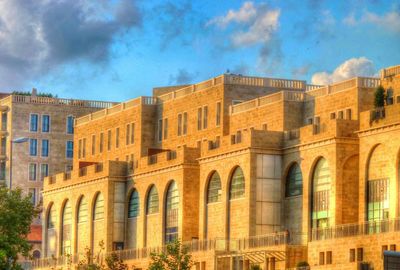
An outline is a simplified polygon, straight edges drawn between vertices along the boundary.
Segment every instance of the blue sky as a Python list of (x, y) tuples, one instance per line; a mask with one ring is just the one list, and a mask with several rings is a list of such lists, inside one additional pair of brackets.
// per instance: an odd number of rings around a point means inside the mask
[(77, 1), (57, 0), (1, 0), (0, 5), (0, 89), (4, 92), (15, 90), (30, 90), (33, 86), (42, 92), (50, 92), (61, 97), (121, 101), (141, 95), (151, 95), (152, 87), (199, 82), (228, 71), (247, 75), (301, 79), (320, 84), (330, 83), (358, 75), (373, 76), (383, 67), (400, 64), (400, 1), (358, 0), (350, 1), (296, 0), (246, 1), (159, 1), (119, 0)]

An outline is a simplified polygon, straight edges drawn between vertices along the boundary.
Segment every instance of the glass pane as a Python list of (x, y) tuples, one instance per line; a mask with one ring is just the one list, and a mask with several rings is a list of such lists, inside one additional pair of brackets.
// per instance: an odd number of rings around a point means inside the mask
[(239, 167), (235, 169), (235, 170), (232, 177), (230, 191), (230, 199), (235, 199), (244, 197), (245, 191), (245, 184), (243, 172), (241, 168)]
[(296, 163), (294, 164), (293, 164), (289, 170), (289, 172), (286, 181), (286, 197), (302, 195), (302, 175), (301, 170), (298, 164)]
[(139, 195), (137, 191), (135, 189), (131, 194), (129, 202), (128, 214), (128, 218), (130, 218), (137, 217), (139, 213)]
[(207, 201), (208, 203), (217, 202), (221, 201), (221, 196), (222, 192), (221, 187), (221, 182), (219, 174), (216, 172), (214, 172), (210, 180), (208, 187), (208, 192)]
[(78, 223), (82, 223), (87, 221), (88, 219), (88, 205), (86, 199), (83, 197), (80, 202), (80, 204), (78, 210)]
[(168, 189), (166, 203), (166, 223), (165, 240), (167, 243), (172, 241), (176, 239), (178, 236), (178, 225), (179, 203), (179, 192), (177, 186), (175, 182), (172, 182), (169, 187)]
[(159, 201), (158, 194), (157, 190), (155, 186), (152, 186), (152, 187), (148, 195), (147, 204), (147, 214), (149, 214), (158, 213), (159, 209)]

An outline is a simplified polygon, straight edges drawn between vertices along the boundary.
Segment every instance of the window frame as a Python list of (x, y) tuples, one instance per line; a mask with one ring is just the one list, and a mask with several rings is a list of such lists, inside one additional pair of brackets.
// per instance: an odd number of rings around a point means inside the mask
[[(48, 114), (43, 114), (41, 117), (41, 132), (44, 133), (50, 133), (51, 129), (51, 116)], [(45, 130), (45, 120), (44, 120), (47, 115), (48, 120), (47, 125), (47, 130)]]
[[(39, 129), (39, 114), (35, 113), (30, 113), (29, 118), (29, 132), (33, 133), (37, 133)], [(33, 130), (32, 127), (32, 119), (33, 121), (32, 117), (35, 116), (36, 116), (36, 130)]]

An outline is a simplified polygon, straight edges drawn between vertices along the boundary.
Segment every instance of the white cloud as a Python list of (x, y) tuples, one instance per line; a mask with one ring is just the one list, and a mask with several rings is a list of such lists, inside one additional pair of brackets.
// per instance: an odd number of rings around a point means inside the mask
[(231, 45), (236, 48), (249, 46), (262, 43), (265, 43), (271, 40), (271, 38), (278, 28), (279, 24), (280, 9), (268, 9), (265, 4), (256, 5), (252, 2), (248, 1), (241, 6), (239, 10), (230, 10), (223, 16), (219, 16), (212, 19), (207, 23), (207, 26), (215, 25), (222, 29), (224, 29), (230, 25), (235, 23), (235, 27), (230, 36)]
[(361, 19), (362, 22), (370, 23), (380, 25), (380, 26), (391, 30), (395, 32), (400, 32), (400, 15), (398, 11), (392, 11), (380, 16), (371, 12), (365, 12), (362, 18)]
[(233, 34), (232, 39), (233, 44), (235, 47), (239, 47), (253, 45), (260, 42), (266, 42), (270, 40), (273, 33), (277, 30), (279, 24), (279, 20), (280, 10), (273, 10), (271, 11), (266, 11), (259, 15), (252, 25), (248, 29), (244, 31), (239, 31)]
[(208, 25), (212, 25), (214, 24), (222, 28), (225, 28), (228, 24), (232, 22), (243, 23), (249, 22), (250, 20), (254, 18), (257, 12), (256, 8), (254, 6), (253, 2), (245, 2), (239, 10), (237, 11), (230, 9), (225, 16), (219, 16), (215, 18), (210, 20), (207, 24)]
[(340, 81), (348, 79), (353, 77), (360, 76), (364, 76), (368, 77), (373, 76), (376, 72), (374, 65), (372, 61), (365, 57), (361, 57), (359, 58), (352, 58), (347, 60), (337, 67), (332, 73), (324, 72), (318, 72), (313, 75), (311, 80), (312, 84), (323, 85), (331, 84)]
[(377, 25), (385, 29), (395, 32), (400, 32), (400, 14), (398, 10), (393, 10), (381, 15), (372, 12), (366, 11), (357, 19), (354, 13), (350, 13), (350, 14), (342, 20), (344, 24), (349, 26), (353, 26), (361, 24), (372, 24)]

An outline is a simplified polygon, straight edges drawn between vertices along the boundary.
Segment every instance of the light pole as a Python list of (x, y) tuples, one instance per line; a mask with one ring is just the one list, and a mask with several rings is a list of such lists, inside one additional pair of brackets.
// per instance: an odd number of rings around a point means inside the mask
[(28, 141), (30, 139), (26, 137), (21, 137), (13, 140), (10, 140), (10, 171), (9, 188), (10, 190), (12, 187), (12, 162), (13, 144), (16, 143), (23, 143)]

